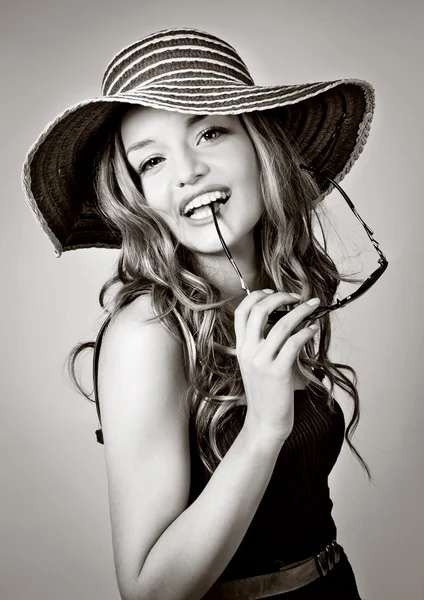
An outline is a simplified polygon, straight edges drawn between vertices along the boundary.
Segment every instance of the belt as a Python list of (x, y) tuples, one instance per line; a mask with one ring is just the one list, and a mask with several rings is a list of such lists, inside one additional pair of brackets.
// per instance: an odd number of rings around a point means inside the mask
[(340, 559), (342, 547), (334, 540), (317, 555), (282, 567), (279, 571), (262, 575), (214, 584), (201, 600), (254, 600), (264, 598), (298, 589), (327, 574)]

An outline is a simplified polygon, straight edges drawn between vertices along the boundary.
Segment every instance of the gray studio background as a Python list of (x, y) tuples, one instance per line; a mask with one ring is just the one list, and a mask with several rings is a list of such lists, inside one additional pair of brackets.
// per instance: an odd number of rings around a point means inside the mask
[[(350, 363), (358, 372), (362, 417), (353, 442), (372, 470), (376, 485), (370, 485), (364, 472), (345, 444), (329, 480), (339, 541), (350, 558), (363, 600), (424, 600), (424, 570), (423, 397), (420, 379), (423, 369), (423, 326), (422, 227), (424, 215), (422, 187), (423, 82), (422, 5), (417, 1), (350, 1), (264, 0), (256, 2), (182, 0), (112, 1), (3, 0), (0, 19), (2, 80), (1, 109), (1, 150), (2, 368), (0, 436), (0, 599), (5, 600), (119, 600), (112, 553), (103, 447), (96, 442), (94, 431), (98, 425), (94, 407), (72, 389), (63, 367), (66, 356), (76, 342), (93, 338), (101, 322), (98, 292), (113, 268), (119, 252), (102, 249), (67, 252), (59, 260), (26, 204), (20, 185), (20, 172), (25, 153), (45, 125), (68, 106), (99, 94), (103, 69), (118, 49), (155, 30), (177, 26), (197, 27), (221, 36), (237, 48), (258, 84), (298, 83), (347, 77), (368, 79), (376, 87), (376, 112), (367, 146), (343, 185), (363, 218), (369, 223), (390, 263), (385, 275), (367, 295), (334, 316), (333, 360)], [(378, 265), (348, 208), (335, 218), (340, 236), (353, 237), (366, 251), (365, 276)], [(336, 396), (350, 421), (352, 402), (337, 388)], [(89, 388), (90, 357), (86, 355), (86, 375)]]

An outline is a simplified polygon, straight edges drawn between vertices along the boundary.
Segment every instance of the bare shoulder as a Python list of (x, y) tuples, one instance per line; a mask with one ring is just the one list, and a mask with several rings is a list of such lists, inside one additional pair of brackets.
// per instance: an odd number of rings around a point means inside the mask
[[(152, 308), (150, 295), (143, 295), (136, 299), (113, 316), (105, 331), (99, 355), (98, 382), (99, 399), (102, 415), (103, 434), (107, 438), (113, 424), (114, 435), (128, 435), (130, 424), (126, 411), (131, 411), (134, 425), (149, 418), (159, 418), (159, 413), (172, 404), (172, 411), (180, 410), (183, 418), (188, 419), (188, 407), (182, 400), (188, 384), (185, 377), (183, 348), (181, 342), (171, 334), (160, 320), (150, 321), (155, 316)], [(125, 432), (117, 425), (127, 418)]]
[(158, 332), (162, 330), (167, 331), (164, 326), (160, 321), (154, 321), (150, 323), (149, 320), (155, 317), (153, 310), (151, 298), (151, 294), (142, 294), (136, 298), (129, 304), (122, 308), (112, 316), (110, 323), (107, 328), (107, 331), (116, 330), (114, 331), (122, 334), (126, 329), (130, 331), (133, 327), (138, 328), (143, 325), (151, 325)]
[[(167, 373), (172, 377), (177, 378), (179, 384), (178, 389), (187, 385), (184, 374), (183, 364), (183, 350), (181, 342), (172, 335), (160, 320), (151, 321), (155, 316), (152, 306), (150, 295), (144, 294), (136, 299), (113, 316), (104, 334), (99, 361), (99, 396), (104, 397), (105, 388), (111, 384), (114, 377), (120, 378), (131, 373), (133, 386), (137, 386), (137, 373), (148, 371), (151, 386), (150, 391), (155, 394), (154, 386), (166, 381), (161, 376)], [(143, 386), (149, 383), (144, 379)], [(121, 379), (118, 383), (122, 385), (124, 383)], [(160, 388), (155, 391), (160, 394)]]

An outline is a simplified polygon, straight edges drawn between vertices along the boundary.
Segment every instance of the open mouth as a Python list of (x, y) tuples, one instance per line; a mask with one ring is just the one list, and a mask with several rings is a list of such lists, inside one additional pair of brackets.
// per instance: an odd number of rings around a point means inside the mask
[(222, 192), (220, 194), (216, 194), (215, 197), (210, 198), (206, 203), (199, 206), (194, 206), (185, 212), (184, 211), (184, 216), (193, 220), (201, 220), (212, 216), (210, 205), (212, 203), (216, 204), (214, 210), (217, 214), (220, 211), (221, 207), (225, 205), (228, 201), (231, 195), (230, 193)]

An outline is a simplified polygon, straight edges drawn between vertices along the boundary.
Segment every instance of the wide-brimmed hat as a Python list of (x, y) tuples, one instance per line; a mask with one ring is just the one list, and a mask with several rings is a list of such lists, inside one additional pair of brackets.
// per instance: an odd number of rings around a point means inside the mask
[[(374, 89), (368, 82), (356, 79), (343, 79), (302, 84), (267, 86), (256, 86), (246, 66), (234, 48), (216, 36), (191, 28), (167, 29), (150, 35), (124, 48), (110, 62), (103, 77), (101, 97), (83, 101), (65, 110), (48, 125), (29, 150), (23, 167), (22, 182), (27, 199), (39, 223), (53, 244), (58, 257), (66, 250), (93, 247), (120, 248), (121, 234), (102, 217), (97, 208), (94, 184), (95, 159), (113, 117), (124, 102), (183, 113), (222, 115), (276, 109), (289, 138), (294, 142), (303, 162), (338, 182), (348, 173), (366, 143), (374, 109)], [(320, 201), (332, 190), (332, 184), (318, 174), (316, 180), (321, 192)]]

